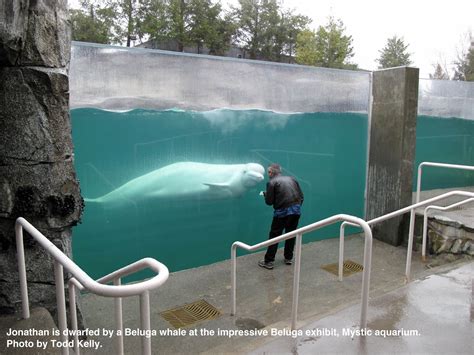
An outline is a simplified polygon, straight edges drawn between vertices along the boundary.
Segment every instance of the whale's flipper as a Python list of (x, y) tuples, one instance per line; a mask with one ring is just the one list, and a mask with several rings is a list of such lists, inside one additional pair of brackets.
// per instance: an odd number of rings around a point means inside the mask
[(231, 197), (232, 195), (232, 190), (231, 192), (232, 187), (231, 184), (227, 183), (203, 183), (203, 185), (205, 185), (209, 187), (209, 192), (216, 195), (221, 196)]

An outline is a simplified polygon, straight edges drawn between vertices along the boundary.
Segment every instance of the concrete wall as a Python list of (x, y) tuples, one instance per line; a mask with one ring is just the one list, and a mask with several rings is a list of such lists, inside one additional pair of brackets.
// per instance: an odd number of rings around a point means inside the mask
[[(369, 125), (369, 144), (366, 209), (366, 219), (369, 220), (410, 205), (412, 200), (412, 179), (416, 140), (416, 121), (417, 115), (419, 70), (414, 68), (401, 67), (374, 72), (372, 91), (373, 102)], [(403, 240), (407, 225), (408, 215), (377, 224), (373, 229), (374, 237), (393, 245), (399, 245)]]

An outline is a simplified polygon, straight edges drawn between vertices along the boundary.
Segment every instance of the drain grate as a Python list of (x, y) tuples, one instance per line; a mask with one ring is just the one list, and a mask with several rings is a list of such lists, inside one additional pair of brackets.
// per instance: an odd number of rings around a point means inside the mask
[[(343, 262), (343, 276), (348, 276), (355, 273), (363, 271), (363, 267), (362, 265), (357, 263), (350, 260), (347, 260)], [(329, 264), (321, 266), (321, 268), (327, 271), (336, 275), (338, 275), (338, 272), (339, 268), (338, 263), (333, 263), (335, 264)]]
[(185, 327), (193, 325), (203, 321), (208, 320), (214, 319), (220, 316), (221, 312), (204, 300), (200, 300), (195, 302), (169, 310), (160, 313), (161, 316), (172, 325), (176, 329)]

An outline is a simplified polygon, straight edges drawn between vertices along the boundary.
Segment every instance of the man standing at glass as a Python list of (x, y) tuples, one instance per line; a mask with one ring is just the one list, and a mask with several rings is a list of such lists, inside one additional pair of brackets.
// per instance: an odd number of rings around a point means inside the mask
[[(274, 210), (272, 222), (269, 235), (269, 239), (277, 237), (283, 234), (283, 230), (286, 233), (293, 231), (297, 228), (299, 219), (301, 214), (301, 207), (304, 197), (298, 182), (293, 177), (281, 175), (281, 168), (279, 164), (273, 163), (268, 167), (267, 171), (269, 178), (264, 195), (266, 204), (273, 206)], [(273, 269), (275, 257), (278, 247), (278, 243), (269, 246), (265, 255), (264, 260), (259, 261), (258, 265), (267, 269)], [(291, 265), (293, 260), (293, 254), (295, 242), (295, 237), (285, 241), (284, 254), (285, 264)]]

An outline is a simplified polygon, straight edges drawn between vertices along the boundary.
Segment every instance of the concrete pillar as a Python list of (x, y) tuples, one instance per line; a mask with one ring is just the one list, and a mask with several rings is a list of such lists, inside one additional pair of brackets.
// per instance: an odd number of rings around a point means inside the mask
[[(372, 108), (369, 123), (368, 173), (366, 187), (366, 219), (369, 220), (397, 210), (412, 204), (412, 185), (416, 140), (416, 126), (418, 94), (419, 68), (398, 67), (374, 72), (372, 87)], [(393, 245), (400, 245), (407, 231), (409, 214), (377, 224), (373, 227), (374, 237), (378, 239)]]

